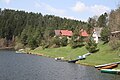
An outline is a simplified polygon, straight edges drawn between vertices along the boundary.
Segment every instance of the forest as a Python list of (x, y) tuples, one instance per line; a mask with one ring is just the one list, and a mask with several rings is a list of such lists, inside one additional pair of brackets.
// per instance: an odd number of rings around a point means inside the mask
[[(32, 49), (36, 49), (35, 48), (40, 46), (49, 47), (53, 46), (53, 44), (58, 44), (59, 46), (58, 42), (60, 42), (59, 40), (55, 39), (54, 38), (54, 34), (55, 36), (54, 30), (70, 30), (75, 33), (74, 35), (78, 34), (78, 33), (80, 29), (84, 29), (88, 32), (90, 33), (92, 28), (96, 27), (100, 27), (104, 28), (102, 30), (101, 39), (104, 41), (108, 42), (109, 40), (110, 31), (120, 30), (120, 8), (113, 10), (109, 13), (105, 13), (99, 16), (94, 16), (88, 19), (88, 22), (78, 21), (80, 20), (75, 20), (64, 18), (58, 17), (60, 16), (50, 15), (43, 15), (40, 13), (29, 12), (21, 11), (17, 10), (5, 9), (4, 10), (0, 9), (0, 47), (16, 47), (16, 49), (22, 48), (29, 47)], [(62, 41), (65, 42), (65, 39)]]

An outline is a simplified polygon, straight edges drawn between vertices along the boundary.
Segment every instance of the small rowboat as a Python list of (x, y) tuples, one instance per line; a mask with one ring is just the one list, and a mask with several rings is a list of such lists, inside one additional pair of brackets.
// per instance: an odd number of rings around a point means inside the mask
[(116, 64), (120, 64), (120, 62), (115, 62), (111, 63), (99, 65), (96, 65), (95, 68), (99, 68), (111, 65)]
[(74, 60), (71, 60), (67, 62), (69, 63), (76, 63), (76, 61), (80, 60), (78, 59)]
[(107, 73), (112, 74), (116, 74), (120, 75), (120, 69), (101, 69), (101, 73)]
[(117, 64), (110, 64), (112, 65), (105, 66), (98, 68), (98, 70), (103, 69), (112, 69), (117, 67), (119, 65)]
[(76, 63), (76, 61), (80, 60), (84, 60), (85, 59), (85, 55), (81, 56), (79, 56), (79, 58), (75, 60), (71, 60), (67, 62), (69, 63)]

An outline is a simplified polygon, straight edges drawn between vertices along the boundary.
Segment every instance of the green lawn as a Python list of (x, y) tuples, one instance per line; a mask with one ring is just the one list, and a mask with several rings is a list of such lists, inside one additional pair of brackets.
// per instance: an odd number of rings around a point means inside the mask
[[(118, 54), (118, 51), (113, 51), (111, 50), (109, 45), (108, 44), (102, 45), (100, 42), (98, 45), (99, 51), (90, 55), (91, 56), (87, 56), (85, 60), (81, 60), (76, 63), (78, 63), (88, 65), (92, 65), (90, 66), (95, 65), (96, 65), (108, 63), (116, 62), (120, 61), (120, 56), (119, 58), (120, 51)], [(70, 49), (72, 48), (68, 46), (67, 47), (53, 48), (46, 49), (42, 50), (43, 49), (38, 49), (31, 51), (32, 53), (43, 54), (45, 56), (54, 57), (52, 58), (59, 57), (63, 57), (68, 60), (74, 59), (78, 58), (78, 56), (85, 54), (88, 52), (85, 48), (85, 47), (78, 48), (74, 49)]]

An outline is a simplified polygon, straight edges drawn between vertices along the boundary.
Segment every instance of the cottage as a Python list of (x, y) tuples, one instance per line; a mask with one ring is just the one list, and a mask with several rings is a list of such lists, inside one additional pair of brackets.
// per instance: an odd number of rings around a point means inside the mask
[[(67, 36), (68, 40), (70, 40), (69, 36), (70, 37), (73, 36), (73, 32), (68, 30), (55, 30), (55, 36), (61, 36), (59, 37), (63, 36)], [(94, 28), (92, 36), (96, 43), (98, 43), (99, 39), (101, 36), (100, 35), (102, 28)], [(89, 37), (91, 35), (89, 34), (88, 34), (86, 30), (82, 29), (80, 31), (80, 36), (85, 37), (85, 39)]]
[(68, 30), (55, 30), (55, 36), (59, 36), (59, 38), (62, 38), (62, 36), (66, 36), (68, 40), (68, 43), (70, 43), (71, 37), (73, 34), (73, 32)]
[(100, 38), (101, 38), (101, 34), (100, 36), (102, 29), (102, 28), (95, 27), (93, 31), (93, 32), (92, 36), (96, 43), (98, 43)]
[(113, 31), (115, 32), (111, 32), (110, 39), (119, 39), (120, 41), (120, 31)]
[(98, 35), (95, 30), (92, 35), (93, 38), (96, 43), (98, 43)]

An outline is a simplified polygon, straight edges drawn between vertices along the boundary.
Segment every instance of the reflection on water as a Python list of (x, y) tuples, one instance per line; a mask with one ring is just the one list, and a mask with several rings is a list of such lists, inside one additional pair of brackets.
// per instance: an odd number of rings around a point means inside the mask
[(71, 64), (66, 62), (58, 62), (53, 59), (44, 57), (37, 56), (33, 55), (23, 54), (15, 54), (15, 52), (13, 51), (0, 51), (0, 80), (115, 80), (116, 77), (116, 80), (120, 80), (120, 76), (118, 75), (116, 76), (111, 74), (107, 74), (101, 73), (93, 67), (83, 66), (75, 64)]

